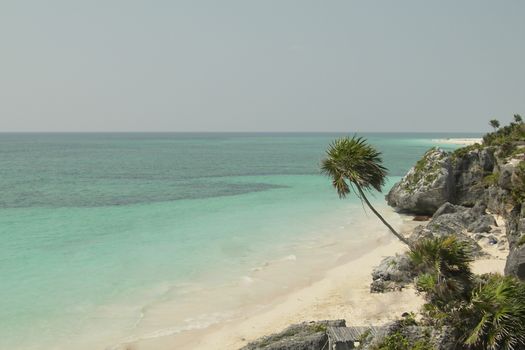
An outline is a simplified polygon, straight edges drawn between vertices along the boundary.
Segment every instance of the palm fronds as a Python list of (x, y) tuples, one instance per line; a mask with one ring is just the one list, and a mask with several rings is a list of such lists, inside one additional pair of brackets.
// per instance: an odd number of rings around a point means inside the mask
[(387, 174), (387, 169), (382, 164), (381, 153), (367, 143), (365, 139), (355, 136), (351, 138), (347, 137), (343, 137), (336, 140), (330, 145), (326, 153), (326, 157), (322, 162), (321, 169), (324, 174), (332, 178), (333, 185), (336, 189), (339, 196), (343, 198), (350, 193), (350, 185), (353, 184), (359, 185), (362, 189), (369, 191), (373, 189), (380, 191), (385, 182), (385, 178)]
[(503, 276), (496, 274), (484, 275), (485, 279), (473, 292), (471, 301), (466, 310), (467, 319), (471, 322), (471, 327), (466, 331), (465, 344), (474, 349), (488, 349), (492, 350), (501, 349), (520, 349), (525, 347), (525, 284), (510, 276)]
[(420, 240), (413, 245), (409, 255), (412, 261), (420, 273), (416, 285), (419, 291), (425, 292), (431, 301), (443, 309), (453, 307), (453, 301), (458, 301), (467, 299), (470, 292), (471, 286), (472, 273), (469, 266), (473, 259), (467, 243), (458, 240), (456, 236), (451, 235)]

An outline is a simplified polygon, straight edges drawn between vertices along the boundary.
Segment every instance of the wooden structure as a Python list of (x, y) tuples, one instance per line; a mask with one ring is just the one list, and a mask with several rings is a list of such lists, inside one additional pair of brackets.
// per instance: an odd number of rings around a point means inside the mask
[(382, 327), (327, 327), (328, 341), (328, 350), (345, 350), (354, 349), (356, 345), (355, 343), (360, 341), (363, 335), (368, 332), (374, 336)]

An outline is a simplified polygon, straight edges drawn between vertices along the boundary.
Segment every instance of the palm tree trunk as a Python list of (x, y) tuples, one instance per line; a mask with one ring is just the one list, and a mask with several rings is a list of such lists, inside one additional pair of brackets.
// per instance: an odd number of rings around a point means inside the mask
[(398, 239), (404, 243), (410, 248), (411, 246), (410, 242), (404, 237), (400, 234), (382, 217), (371, 204), (358, 184), (354, 183), (354, 184), (358, 190), (361, 198), (365, 201), (368, 206), (372, 211), (383, 223)]

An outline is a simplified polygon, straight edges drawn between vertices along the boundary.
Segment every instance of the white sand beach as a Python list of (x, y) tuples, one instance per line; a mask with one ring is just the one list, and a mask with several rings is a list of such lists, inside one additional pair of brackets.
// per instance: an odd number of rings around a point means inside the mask
[(381, 324), (400, 316), (403, 312), (417, 311), (423, 301), (411, 287), (403, 291), (381, 294), (370, 294), (371, 270), (385, 257), (406, 249), (402, 244), (389, 237), (377, 241), (378, 246), (365, 254), (328, 271), (322, 278), (305, 287), (295, 290), (273, 301), (269, 300), (261, 307), (259, 313), (247, 314), (232, 321), (221, 323), (203, 330), (145, 340), (128, 345), (125, 349), (132, 350), (152, 349), (161, 350), (179, 348), (229, 350), (237, 349), (262, 336), (281, 331), (291, 324), (305, 321), (331, 319), (345, 319), (348, 325), (364, 325)]
[[(237, 317), (228, 321), (217, 323), (203, 329), (192, 330), (176, 334), (149, 338), (127, 344), (118, 349), (133, 350), (164, 350), (176, 348), (235, 350), (260, 337), (281, 331), (291, 324), (309, 321), (332, 319), (345, 319), (347, 324), (356, 326), (381, 325), (400, 317), (403, 312), (417, 312), (423, 303), (423, 298), (410, 286), (401, 291), (380, 294), (370, 293), (371, 273), (384, 257), (404, 252), (408, 249), (400, 242), (389, 235), (383, 235), (370, 246), (365, 247), (361, 254), (327, 271), (317, 279), (313, 279), (309, 284), (293, 288), (277, 297), (259, 302), (255, 310), (251, 304)], [(473, 268), (474, 273), (503, 272), (506, 252), (499, 251), (493, 246), (481, 245), (492, 256), (474, 261)], [(401, 232), (408, 235), (420, 222), (413, 221), (408, 216), (403, 218)], [(500, 222), (500, 228), (505, 226)]]
[(465, 145), (472, 145), (477, 143), (481, 144), (482, 142), (482, 138), (447, 138), (445, 139), (433, 139), (432, 142), (442, 144), (446, 144)]

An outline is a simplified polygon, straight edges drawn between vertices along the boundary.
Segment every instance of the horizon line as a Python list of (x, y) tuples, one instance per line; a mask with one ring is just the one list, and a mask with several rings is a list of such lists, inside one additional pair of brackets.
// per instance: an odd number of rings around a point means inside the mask
[(166, 134), (170, 133), (185, 134), (195, 134), (199, 133), (204, 134), (211, 134), (213, 133), (218, 134), (222, 133), (237, 134), (270, 134), (268, 133), (281, 134), (287, 133), (294, 134), (308, 134), (306, 133), (329, 134), (356, 133), (392, 133), (446, 133), (457, 134), (462, 133), (473, 134), (486, 133), (490, 131), (124, 131), (120, 130), (100, 131), (53, 131), (48, 130), (44, 131), (0, 131), (0, 134), (47, 134), (96, 134), (94, 133), (103, 134), (143, 133), (158, 134)]

